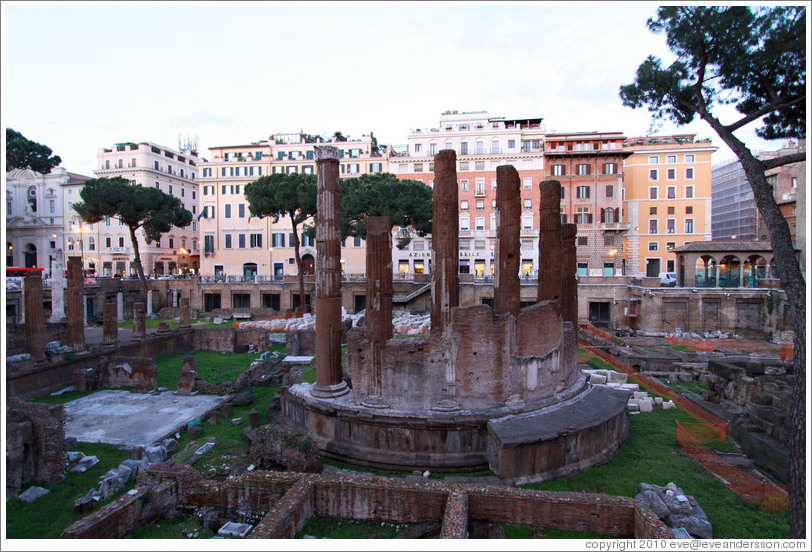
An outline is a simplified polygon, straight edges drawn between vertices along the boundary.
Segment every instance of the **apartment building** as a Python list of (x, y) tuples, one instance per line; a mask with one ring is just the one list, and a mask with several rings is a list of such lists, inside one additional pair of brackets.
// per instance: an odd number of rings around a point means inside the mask
[(623, 220), (629, 223), (624, 249), (626, 257), (627, 275), (656, 277), (662, 272), (676, 272), (676, 258), (672, 250), (688, 242), (710, 240), (712, 203), (711, 184), (711, 154), (718, 149), (707, 140), (696, 140), (694, 133), (677, 135), (627, 138), (623, 146), (632, 153), (624, 162)]
[[(172, 227), (158, 242), (147, 243), (141, 229), (136, 231), (142, 266), (146, 275), (157, 276), (189, 272), (197, 273), (199, 269), (199, 242), (196, 218), (199, 211), (198, 183), (199, 169), (197, 152), (190, 150), (175, 150), (150, 142), (125, 142), (116, 144), (112, 148), (100, 148), (97, 155), (98, 167), (94, 172), (98, 178), (122, 177), (134, 185), (153, 186), (179, 199), (184, 207), (193, 214), (193, 222), (185, 228)], [(108, 218), (96, 224), (85, 224), (73, 209), (73, 204), (82, 201), (80, 194), (83, 183), (65, 185), (63, 195), (65, 203), (64, 242), (66, 255), (81, 255), (86, 274), (100, 276), (132, 276), (136, 274), (133, 248), (128, 227), (119, 220)]]
[(14, 169), (6, 173), (6, 267), (31, 267), (43, 268), (46, 277), (51, 274), (57, 250), (64, 249), (64, 212), (63, 194), (66, 187), (79, 186), (90, 177), (84, 176), (69, 172), (63, 167), (54, 167), (49, 174), (41, 174), (28, 169)]
[(576, 247), (578, 276), (611, 276), (623, 274), (625, 269), (623, 238), (630, 225), (622, 220), (623, 160), (631, 154), (623, 148), (625, 136), (619, 132), (582, 132), (563, 134), (555, 133), (546, 135), (545, 157), (547, 178), (560, 181), (562, 185), (561, 212), (562, 223), (577, 223)]
[[(596, 275), (613, 272), (621, 243), (617, 236), (626, 227), (620, 220), (624, 136), (620, 133), (591, 133), (546, 134), (542, 118), (508, 119), (504, 117), (491, 117), (487, 111), (458, 113), (448, 111), (442, 115), (437, 128), (411, 129), (406, 149), (390, 158), (390, 168), (400, 179), (415, 179), (433, 187), (433, 156), (442, 149), (453, 149), (457, 154), (457, 175), (459, 182), (459, 249), (460, 273), (481, 276), (494, 276), (494, 253), (496, 233), (496, 168), (501, 165), (513, 165), (521, 178), (521, 273), (530, 278), (538, 273), (539, 183), (547, 178), (562, 182), (562, 221), (578, 223), (578, 263), (580, 273)], [(404, 250), (393, 250), (393, 264), (403, 274), (430, 272), (430, 239), (415, 237)]]
[[(374, 148), (371, 136), (364, 136), (360, 139), (330, 142), (302, 133), (271, 135), (269, 139), (242, 145), (221, 146), (210, 148), (212, 159), (201, 164), (201, 206), (199, 235), (203, 246), (201, 274), (211, 276), (244, 276), (280, 279), (287, 275), (297, 275), (298, 271), (294, 256), (293, 229), (289, 219), (281, 218), (275, 222), (268, 217), (262, 219), (251, 216), (244, 192), (245, 185), (264, 175), (279, 173), (316, 174), (315, 145), (332, 145), (339, 149), (341, 179), (386, 171), (388, 167), (388, 159)], [(345, 273), (365, 273), (365, 243), (358, 238), (348, 238), (342, 248), (342, 266)], [(314, 241), (305, 235), (299, 226), (300, 250), (305, 274), (314, 274), (316, 253)]]

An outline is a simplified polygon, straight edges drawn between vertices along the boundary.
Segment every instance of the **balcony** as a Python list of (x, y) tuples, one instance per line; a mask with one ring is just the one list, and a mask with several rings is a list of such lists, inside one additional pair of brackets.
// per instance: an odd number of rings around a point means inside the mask
[(607, 231), (628, 231), (630, 228), (630, 222), (607, 222), (605, 223), (601, 223), (600, 226), (601, 229)]

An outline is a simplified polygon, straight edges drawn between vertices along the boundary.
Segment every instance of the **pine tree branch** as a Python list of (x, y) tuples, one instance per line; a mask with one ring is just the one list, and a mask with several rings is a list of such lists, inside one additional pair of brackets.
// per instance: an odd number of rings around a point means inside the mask
[(760, 161), (765, 171), (774, 168), (794, 163), (802, 162), (806, 160), (806, 155), (805, 152), (790, 154), (779, 157)]

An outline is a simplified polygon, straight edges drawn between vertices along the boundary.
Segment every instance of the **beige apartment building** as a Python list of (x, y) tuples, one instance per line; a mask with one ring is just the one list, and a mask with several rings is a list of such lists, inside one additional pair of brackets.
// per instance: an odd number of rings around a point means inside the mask
[[(407, 150), (396, 153), (390, 160), (390, 168), (399, 178), (418, 180), (433, 187), (433, 156), (442, 149), (453, 149), (457, 154), (457, 175), (459, 182), (459, 253), (460, 273), (483, 277), (494, 276), (494, 252), (496, 233), (496, 168), (501, 165), (513, 165), (521, 178), (521, 273), (528, 278), (538, 273), (539, 183), (550, 178), (562, 183), (562, 221), (578, 223), (578, 268), (581, 275), (613, 274), (621, 269), (619, 262), (620, 235), (628, 226), (620, 220), (624, 136), (620, 132), (546, 133), (542, 118), (508, 119), (504, 117), (492, 117), (485, 111), (463, 113), (447, 112), (442, 115), (438, 127), (409, 131)], [(393, 264), (403, 276), (430, 272), (430, 238), (414, 237), (406, 249), (393, 249)]]
[(689, 242), (711, 240), (711, 155), (718, 149), (708, 140), (695, 140), (695, 134), (627, 138), (623, 146), (632, 154), (624, 161), (623, 220), (630, 226), (624, 241), (627, 275), (657, 277), (663, 272), (676, 273), (676, 257), (672, 250)]
[[(143, 269), (146, 275), (160, 276), (187, 272), (196, 273), (199, 269), (199, 242), (196, 217), (199, 213), (198, 182), (199, 171), (197, 151), (175, 150), (150, 142), (125, 142), (116, 144), (111, 148), (100, 148), (97, 155), (98, 167), (94, 172), (98, 178), (123, 177), (135, 185), (153, 186), (180, 199), (183, 206), (193, 214), (192, 224), (184, 228), (174, 227), (164, 234), (159, 242), (147, 243), (141, 230), (136, 231)], [(68, 183), (63, 186), (65, 209), (63, 236), (65, 254), (81, 256), (86, 274), (98, 276), (135, 276), (134, 252), (128, 227), (119, 220), (109, 218), (95, 224), (85, 224), (73, 209), (74, 203), (82, 202), (80, 193), (84, 183)]]
[[(251, 216), (244, 190), (245, 185), (265, 175), (277, 173), (316, 174), (315, 145), (332, 145), (340, 150), (340, 177), (345, 178), (388, 171), (388, 157), (374, 150), (371, 135), (355, 140), (324, 142), (319, 138), (300, 133), (271, 135), (269, 139), (242, 145), (221, 146), (210, 148), (212, 159), (201, 162), (201, 205), (199, 236), (203, 246), (201, 268), (201, 274), (207, 277), (223, 278), (231, 276), (248, 277), (261, 281), (270, 278), (278, 280), (298, 273), (294, 255), (292, 227), (289, 219), (281, 218), (276, 222), (268, 217), (262, 219)], [(358, 238), (347, 238), (342, 249), (341, 263), (345, 274), (363, 274), (365, 270), (365, 243)], [(305, 236), (300, 225), (299, 232), (304, 274), (314, 274), (316, 253), (314, 241)]]

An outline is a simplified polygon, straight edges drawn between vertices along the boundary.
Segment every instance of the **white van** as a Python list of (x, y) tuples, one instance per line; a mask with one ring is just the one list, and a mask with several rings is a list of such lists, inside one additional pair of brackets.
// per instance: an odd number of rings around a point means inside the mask
[(659, 275), (661, 282), (661, 287), (675, 287), (677, 282), (676, 273), (670, 272), (661, 272)]

